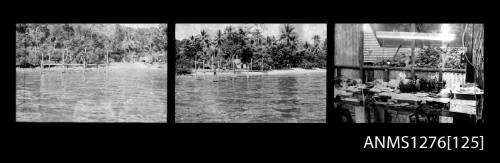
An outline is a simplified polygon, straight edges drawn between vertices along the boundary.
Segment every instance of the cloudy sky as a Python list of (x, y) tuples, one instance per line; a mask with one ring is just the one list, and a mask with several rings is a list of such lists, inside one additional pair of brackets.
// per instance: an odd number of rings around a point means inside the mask
[[(248, 26), (253, 29), (261, 29), (263, 36), (274, 36), (278, 37), (280, 31), (283, 27), (283, 24), (176, 24), (176, 28), (175, 31), (176, 35), (176, 39), (180, 40), (188, 38), (192, 35), (198, 35), (202, 29), (208, 30), (207, 31), (212, 38), (219, 29), (223, 31), (227, 26), (232, 25), (233, 27)], [(326, 24), (292, 24), (295, 28), (295, 30), (299, 36), (299, 39), (305, 41), (312, 42), (312, 37), (315, 35), (319, 35), (322, 41), (326, 38), (327, 34), (327, 29)]]

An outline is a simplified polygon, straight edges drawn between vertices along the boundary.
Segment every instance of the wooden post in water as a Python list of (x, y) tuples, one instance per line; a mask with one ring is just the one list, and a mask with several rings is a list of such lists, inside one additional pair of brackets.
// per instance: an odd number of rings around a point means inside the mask
[(84, 66), (84, 70), (86, 70), (86, 66), (87, 66), (86, 62), (87, 48), (85, 48), (85, 56), (83, 56)]
[[(42, 70), (44, 69), (44, 65), (43, 61), (44, 57), (43, 59), (44, 56), (42, 52), (41, 62), (40, 60), (41, 63), (40, 63)], [(36, 46), (35, 50), (38, 54), (38, 49)]]
[(62, 59), (62, 64), (64, 68), (66, 67), (65, 64), (65, 59), (67, 51), (67, 49), (66, 49), (63, 54)]
[(203, 76), (203, 80), (205, 80), (205, 59), (203, 59), (202, 62), (202, 68)]
[[(51, 61), (51, 54), (49, 52), (49, 65)], [(55, 48), (55, 46), (56, 44), (54, 42), (52, 52)]]
[(107, 66), (109, 66), (109, 50), (107, 50), (106, 59)]

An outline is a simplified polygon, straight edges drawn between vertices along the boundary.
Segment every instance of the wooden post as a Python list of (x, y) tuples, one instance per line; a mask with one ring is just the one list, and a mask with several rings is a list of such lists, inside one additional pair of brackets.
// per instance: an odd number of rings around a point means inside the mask
[(467, 24), (464, 33), (465, 31), (465, 36), (466, 50), (465, 54), (466, 58), (466, 71), (465, 82), (468, 83), (472, 83), (474, 82), (475, 72), (473, 64), (472, 66), (473, 56), (472, 36), (471, 32), (472, 27), (469, 27), (473, 25), (474, 24)]
[(385, 82), (389, 82), (390, 80), (389, 76), (390, 76), (388, 68), (385, 68), (384, 71), (384, 80)]
[(475, 74), (476, 80), (475, 80), (479, 88), (484, 89), (484, 26), (481, 24), (474, 24), (473, 29), (473, 64), (477, 66), (476, 67)]
[[(43, 58), (44, 60), (43, 56), (44, 58), (43, 52), (42, 54), (41, 61), (40, 60), (41, 64), (40, 63), (42, 70), (44, 67)], [(38, 54), (38, 49), (36, 46), (35, 50)]]
[[(415, 79), (415, 73), (414, 69), (415, 63), (415, 41), (414, 38), (411, 42), (411, 78), (414, 79)], [(415, 32), (416, 30), (416, 24), (410, 24), (410, 32)]]
[(358, 55), (360, 72), (361, 76), (360, 75), (363, 84), (367, 83), (366, 82), (366, 79), (364, 69), (363, 67), (364, 63), (364, 56), (363, 51), (364, 51), (363, 46), (363, 42), (364, 38), (363, 35), (362, 25), (358, 25), (360, 33), (359, 46), (359, 51)]
[[(49, 65), (51, 61), (51, 54), (49, 52)], [(55, 45), (57, 44), (54, 43), (52, 51), (53, 50), (55, 49)]]
[(67, 49), (66, 49), (63, 54), (62, 56), (62, 60), (63, 64), (62, 62), (63, 67), (67, 67), (65, 65), (65, 58), (67, 51)]
[(375, 70), (373, 69), (369, 69), (365, 70), (366, 74), (366, 78), (368, 82), (374, 81), (375, 80), (374, 73)]
[(440, 83), (441, 82), (443, 81), (443, 71), (445, 67), (446, 57), (447, 49), (446, 51), (441, 57), (441, 66), (440, 66), (441, 68), (439, 70), (439, 75), (438, 79)]
[(337, 70), (336, 71), (337, 78), (338, 76), (340, 78), (342, 74), (341, 73), (341, 68), (337, 68), (339, 67), (333, 69)]
[(85, 48), (85, 54), (84, 52), (85, 55), (83, 57), (84, 64), (84, 68), (85, 70), (87, 65), (86, 62), (87, 48)]
[(109, 66), (109, 50), (107, 50), (106, 59), (107, 66)]

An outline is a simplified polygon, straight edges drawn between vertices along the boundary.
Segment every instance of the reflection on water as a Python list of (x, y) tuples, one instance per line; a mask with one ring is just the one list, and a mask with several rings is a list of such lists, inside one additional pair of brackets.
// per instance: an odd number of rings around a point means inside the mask
[(16, 71), (16, 117), (17, 121), (56, 122), (166, 122), (167, 102), (167, 73), (166, 69), (127, 69), (123, 70), (118, 69), (107, 72), (90, 71), (84, 72), (80, 71), (74, 72), (45, 72), (42, 74), (38, 72), (28, 72)]
[(280, 75), (244, 76), (232, 77), (220, 77), (219, 82), (212, 82), (210, 77), (205, 80), (190, 76), (180, 76), (176, 77), (176, 97), (176, 122), (275, 122), (322, 123), (326, 122), (326, 74), (320, 73), (318, 74)]

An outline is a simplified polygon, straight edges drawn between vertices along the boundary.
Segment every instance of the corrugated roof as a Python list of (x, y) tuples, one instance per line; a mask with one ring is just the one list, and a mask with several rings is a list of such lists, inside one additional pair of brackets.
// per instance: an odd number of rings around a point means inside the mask
[[(392, 58), (395, 54), (397, 50), (397, 48), (389, 48), (381, 47), (372, 31), (368, 30), (367, 30), (363, 32), (364, 36), (363, 40), (364, 44), (363, 46), (364, 52), (363, 51), (364, 57), (364, 62), (376, 62), (380, 61), (384, 59)], [(403, 53), (408, 54), (412, 51), (408, 48), (400, 48), (398, 52), (399, 54)]]

